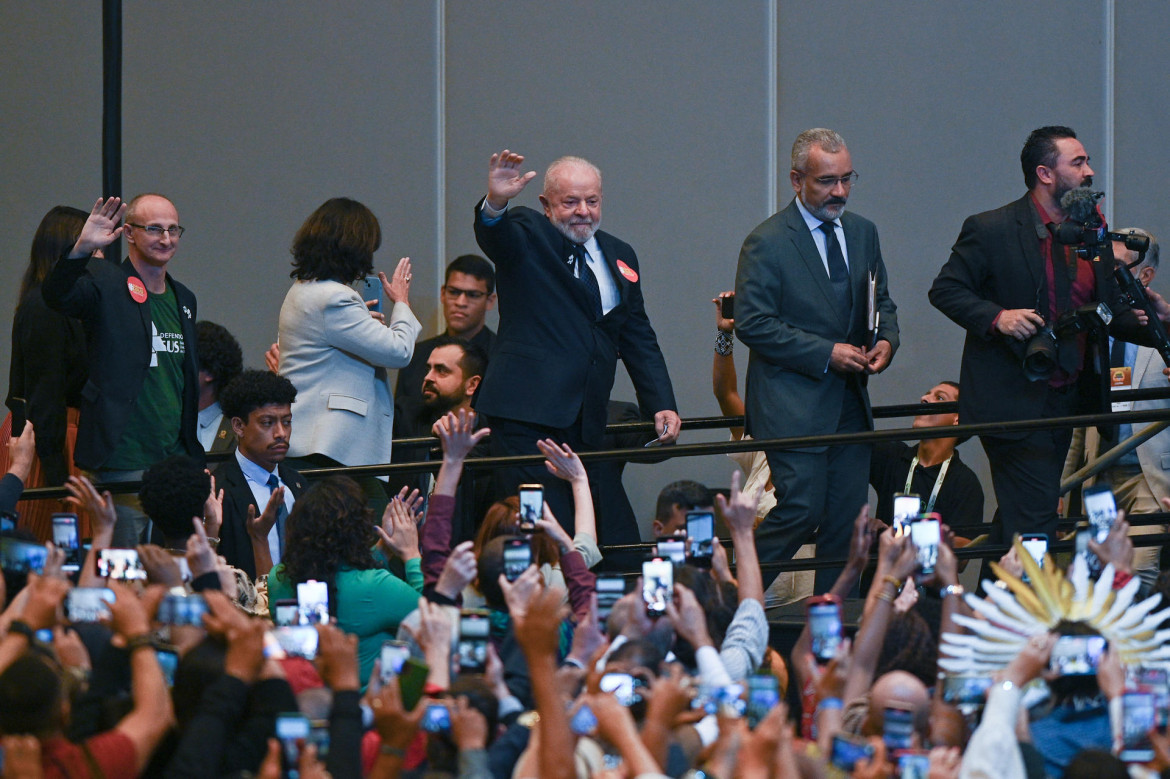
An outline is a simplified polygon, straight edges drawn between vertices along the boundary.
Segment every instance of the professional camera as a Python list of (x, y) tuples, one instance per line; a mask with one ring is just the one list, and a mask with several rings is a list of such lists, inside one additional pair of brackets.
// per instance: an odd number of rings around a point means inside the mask
[(1112, 313), (1105, 303), (1088, 303), (1060, 315), (1054, 324), (1044, 326), (1028, 340), (1024, 350), (1023, 367), (1026, 378), (1032, 381), (1047, 380), (1059, 365), (1061, 348), (1078, 349), (1072, 339), (1082, 333), (1107, 327), (1113, 318)]

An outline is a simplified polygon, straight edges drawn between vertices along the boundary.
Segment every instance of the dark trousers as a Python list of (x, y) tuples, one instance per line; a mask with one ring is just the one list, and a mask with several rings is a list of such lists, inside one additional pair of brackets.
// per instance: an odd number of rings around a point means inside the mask
[[(1045, 533), (1054, 541), (1058, 520), (1059, 487), (1064, 464), (1072, 437), (1071, 428), (1030, 431), (1022, 438), (1009, 439), (984, 436), (981, 440), (989, 463), (997, 504), (989, 539), (990, 543), (1010, 543), (1016, 533)], [(1078, 397), (1074, 386), (1062, 391), (1049, 390), (1040, 417), (1047, 418), (1072, 415), (1078, 411)]]
[[(756, 530), (756, 544), (761, 563), (789, 561), (801, 545), (815, 537), (817, 559), (845, 558), (848, 553), (854, 519), (861, 506), (867, 502), (870, 453), (869, 444), (828, 447), (820, 451), (794, 450), (766, 452), (778, 503)], [(836, 430), (839, 433), (863, 432), (869, 429), (863, 402), (858, 390), (851, 387), (846, 391)], [(816, 594), (827, 592), (840, 574), (841, 567), (817, 570), (815, 585)], [(765, 589), (778, 574), (764, 569)]]
[[(559, 523), (573, 536), (575, 527), (574, 506), (571, 487), (568, 482), (553, 476), (541, 462), (533, 465), (498, 468), (494, 470), (492, 491), (496, 501), (517, 494), (519, 484), (539, 483), (544, 485), (544, 498)], [(490, 453), (492, 457), (541, 454), (536, 446), (536, 441), (550, 438), (559, 443), (566, 444), (575, 452), (587, 451), (581, 435), (580, 421), (566, 429), (552, 428), (511, 419), (492, 417), (489, 421), (490, 430)]]

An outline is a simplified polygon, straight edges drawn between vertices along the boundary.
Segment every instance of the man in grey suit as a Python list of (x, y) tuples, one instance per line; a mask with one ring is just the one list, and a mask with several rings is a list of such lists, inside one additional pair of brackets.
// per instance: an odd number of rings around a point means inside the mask
[[(1097, 481), (1108, 485), (1115, 495), (1118, 507), (1130, 515), (1155, 513), (1163, 510), (1159, 502), (1170, 495), (1170, 427), (1152, 437), (1096, 476), (1086, 480), (1084, 486), (1091, 486)], [(1110, 373), (1116, 387), (1138, 389), (1165, 388), (1164, 364), (1155, 349), (1110, 338)], [(1103, 440), (1096, 428), (1078, 428), (1074, 433), (1065, 464), (1065, 478), (1116, 444), (1141, 431), (1146, 425), (1140, 424), (1135, 428), (1131, 425), (1119, 425), (1113, 440)], [(1126, 228), (1118, 231), (1123, 234), (1131, 232), (1150, 238), (1149, 248), (1139, 265), (1139, 252), (1127, 249), (1122, 242), (1113, 242), (1114, 257), (1129, 266), (1131, 273), (1147, 288), (1157, 272), (1160, 247), (1152, 235), (1138, 228)], [(1152, 586), (1159, 573), (1159, 547), (1136, 547), (1133, 570)], [(1170, 409), (1170, 400), (1153, 400), (1114, 404), (1114, 411)], [(1165, 525), (1133, 525), (1131, 535), (1166, 533)]]
[[(796, 196), (787, 208), (762, 223), (746, 239), (740, 253), (736, 282), (735, 332), (750, 350), (745, 400), (747, 433), (759, 439), (866, 431), (874, 427), (866, 386), (868, 376), (885, 370), (898, 346), (896, 307), (890, 298), (876, 228), (869, 220), (843, 210), (857, 176), (843, 138), (832, 130), (817, 128), (800, 133), (793, 146), (790, 180)], [(756, 530), (761, 563), (787, 560), (815, 532), (818, 557), (845, 558), (856, 513), (867, 500), (870, 448), (864, 444), (766, 452), (778, 503)], [(827, 592), (838, 571), (824, 568), (816, 576), (816, 592)], [(877, 322), (869, 322), (871, 287)]]

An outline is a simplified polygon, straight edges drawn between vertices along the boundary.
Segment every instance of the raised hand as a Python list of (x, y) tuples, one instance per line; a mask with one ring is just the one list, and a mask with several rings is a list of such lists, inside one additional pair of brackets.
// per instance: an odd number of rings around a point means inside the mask
[(391, 279), (383, 272), (379, 272), (378, 275), (382, 283), (383, 291), (389, 300), (395, 303), (404, 303), (409, 304), (409, 294), (412, 277), (411, 262), (409, 257), (404, 257), (399, 260)]
[(255, 505), (250, 504), (247, 512), (246, 525), (250, 537), (258, 540), (267, 538), (269, 533), (276, 523), (279, 507), (284, 504), (285, 486), (278, 486), (271, 494), (262, 514), (256, 517), (256, 509)]
[(461, 464), (476, 445), (491, 432), (489, 428), (475, 430), (476, 416), (475, 412), (460, 408), (457, 413), (451, 411), (436, 421), (431, 431), (439, 437), (445, 460)]
[(545, 464), (550, 473), (560, 479), (571, 482), (587, 478), (584, 466), (580, 459), (567, 444), (558, 444), (550, 438), (537, 441), (536, 446), (546, 459)]
[(720, 293), (717, 297), (712, 299), (712, 303), (715, 304), (717, 329), (722, 332), (729, 334), (733, 332), (734, 328), (734, 318), (723, 316), (723, 301), (728, 298), (734, 298), (734, 291), (726, 291)]
[(96, 251), (114, 242), (124, 231), (121, 222), (127, 207), (117, 196), (104, 200), (100, 197), (96, 202), (82, 229), (78, 239), (70, 254), (71, 258), (90, 256)]
[(214, 474), (209, 471), (205, 471), (210, 477), (210, 493), (204, 505), (204, 515), (202, 524), (208, 536), (218, 538), (222, 524), (222, 509), (224, 492), (221, 488), (217, 493)]
[(377, 529), (381, 538), (381, 543), (404, 561), (420, 557), (418, 529), (413, 515), (408, 505), (396, 497), (389, 502), (384, 512), (381, 524)]
[(100, 494), (86, 476), (70, 476), (65, 486), (71, 496), (67, 501), (77, 507), (85, 509), (90, 512), (95, 526), (94, 533), (95, 538), (104, 532), (112, 535), (117, 518), (114, 501), (109, 490)]
[(519, 194), (536, 175), (535, 171), (521, 173), (520, 169), (525, 159), (523, 155), (517, 154), (506, 149), (490, 157), (489, 165), (487, 205), (496, 210), (502, 210), (510, 200)]

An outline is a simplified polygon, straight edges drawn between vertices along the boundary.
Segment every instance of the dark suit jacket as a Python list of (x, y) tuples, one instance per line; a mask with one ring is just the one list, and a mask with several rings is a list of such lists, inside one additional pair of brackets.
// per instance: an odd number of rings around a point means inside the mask
[(887, 291), (887, 277), (874, 224), (848, 211), (841, 218), (848, 258), (853, 306), (848, 322), (840, 313), (829, 277), (812, 236), (795, 201), (760, 225), (746, 239), (740, 253), (736, 282), (735, 327), (738, 338), (750, 348), (745, 397), (747, 431), (757, 439), (835, 433), (847, 386), (851, 383), (859, 390), (872, 426), (865, 374), (842, 375), (826, 369), (835, 343), (869, 346), (866, 325), (868, 275), (875, 274), (879, 320), (877, 339), (888, 341), (895, 352), (899, 344), (896, 308)]
[[(992, 322), (1004, 309), (1034, 309), (1047, 315), (1048, 285), (1039, 243), (1047, 228), (1040, 224), (1029, 193), (1020, 199), (997, 209), (966, 218), (949, 258), (936, 278), (928, 295), (932, 304), (966, 331), (961, 370), (960, 418), (967, 423), (1029, 419), (1040, 417), (1050, 387), (1046, 381), (1029, 381), (1021, 370), (1024, 344), (992, 331)], [(1106, 411), (1107, 390), (1103, 385), (1108, 367), (1108, 344), (1104, 336), (1086, 343), (1083, 368), (1078, 383), (1082, 411)], [(1095, 261), (1096, 300), (1105, 302), (1115, 314), (1109, 331), (1124, 340), (1146, 344), (1150, 342), (1130, 308), (1123, 303), (1111, 269)]]
[[(93, 470), (100, 469), (119, 443), (143, 386), (150, 363), (152, 326), (149, 302), (136, 303), (127, 288), (127, 280), (138, 275), (128, 258), (119, 265), (103, 259), (61, 257), (42, 286), (42, 293), (50, 308), (81, 319), (87, 340), (89, 377), (82, 391), (78, 437), (74, 455), (76, 465)], [(175, 292), (185, 346), (183, 401), (179, 439), (186, 453), (201, 461), (203, 450), (197, 436), (198, 387), (195, 324), (197, 316), (195, 295), (168, 274), (166, 278)]]
[[(248, 573), (249, 577), (254, 579), (256, 575), (255, 562), (251, 541), (247, 531), (248, 506), (257, 504), (234, 452), (215, 471), (216, 489), (223, 489), (223, 522), (220, 532), (220, 543), (217, 550), (232, 565)], [(304, 492), (307, 484), (301, 474), (287, 465), (278, 465), (278, 476), (292, 491), (294, 499)], [(256, 506), (257, 514), (263, 511), (265, 506)]]
[[(648, 413), (677, 408), (667, 369), (654, 331), (645, 312), (638, 261), (631, 246), (600, 230), (595, 236), (621, 296), (617, 307), (595, 322), (584, 285), (575, 278), (565, 260), (571, 255), (571, 244), (542, 214), (522, 206), (510, 206), (495, 225), (483, 224), (480, 213), (481, 202), (475, 209), (474, 229), (479, 246), (495, 264), (500, 322), (493, 353), (475, 405), (478, 411), (495, 416), (561, 429), (571, 427), (580, 414), (584, 441), (600, 447), (606, 422), (606, 409), (619, 357), (624, 362), (635, 388), (640, 407)], [(619, 262), (627, 268), (620, 273)]]

